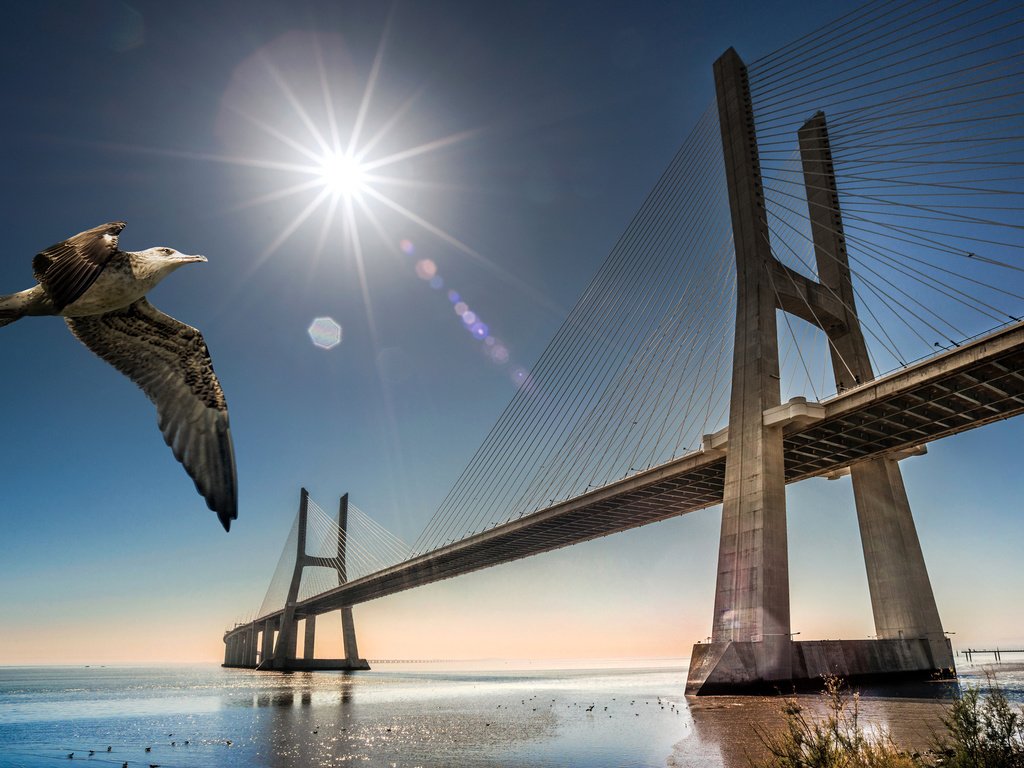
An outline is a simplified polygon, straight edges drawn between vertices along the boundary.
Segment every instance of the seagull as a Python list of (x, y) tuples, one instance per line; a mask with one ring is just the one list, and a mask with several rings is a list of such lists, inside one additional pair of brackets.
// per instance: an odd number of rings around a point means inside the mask
[(153, 307), (144, 296), (165, 277), (184, 264), (208, 261), (203, 255), (186, 255), (167, 247), (154, 247), (138, 252), (121, 251), (117, 238), (126, 225), (122, 220), (94, 227), (43, 250), (34, 257), (32, 264), (37, 286), (0, 298), (0, 328), (26, 316), (62, 316), (75, 338), (138, 385), (156, 406), (159, 427), (166, 441), (226, 530), (237, 516), (237, 491), (236, 470), (226, 402), (201, 333)]

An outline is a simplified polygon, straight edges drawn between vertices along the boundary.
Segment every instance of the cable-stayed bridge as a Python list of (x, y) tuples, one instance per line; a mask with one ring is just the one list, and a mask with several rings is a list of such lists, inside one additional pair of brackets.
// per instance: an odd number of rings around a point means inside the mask
[[(741, 690), (838, 672), (859, 677), (909, 677), (949, 673), (952, 664), (897, 461), (935, 441), (1024, 411), (1024, 174), (1024, 45), (1024, 9), (1010, 2), (912, 2), (872, 3), (750, 64), (730, 50), (715, 63), (716, 101), (698, 122), (566, 320), (416, 542), (406, 547), (344, 502), (337, 522), (305, 497), (259, 616), (227, 632), (225, 664), (271, 668), (360, 667), (350, 607), (401, 590), (719, 504), (723, 512), (712, 642), (694, 647), (688, 692)], [(790, 633), (784, 485), (806, 477), (852, 475), (878, 640), (794, 642)], [(341, 609), (347, 659), (317, 662), (311, 658), (316, 614)], [(301, 657), (296, 648), (300, 620), (306, 639)]]

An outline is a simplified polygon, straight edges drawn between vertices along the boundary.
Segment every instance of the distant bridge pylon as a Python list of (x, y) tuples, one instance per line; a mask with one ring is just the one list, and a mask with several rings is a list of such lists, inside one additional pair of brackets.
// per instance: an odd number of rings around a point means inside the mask
[[(337, 584), (342, 585), (348, 581), (348, 493), (340, 498), (337, 526), (319, 524), (325, 528), (334, 550), (330, 556), (311, 555), (309, 551), (309, 496), (306, 489), (302, 487), (297, 518), (294, 562), (283, 610), (240, 626), (227, 633), (224, 666), (283, 671), (310, 670), (369, 670), (369, 662), (359, 657), (351, 605), (340, 607), (344, 657), (339, 659), (319, 659), (315, 658), (316, 613), (298, 609), (300, 589), (305, 568), (328, 569), (336, 574)], [(298, 623), (303, 622), (303, 651), (301, 657), (297, 653)]]

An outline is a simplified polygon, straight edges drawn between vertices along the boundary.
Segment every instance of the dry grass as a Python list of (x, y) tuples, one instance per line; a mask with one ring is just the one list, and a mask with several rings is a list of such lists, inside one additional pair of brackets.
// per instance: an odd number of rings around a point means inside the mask
[(817, 718), (806, 713), (795, 699), (787, 699), (783, 711), (786, 726), (779, 732), (758, 731), (758, 736), (770, 756), (754, 765), (758, 768), (940, 768), (1024, 768), (1024, 709), (1014, 709), (999, 686), (992, 679), (989, 693), (983, 697), (977, 688), (968, 688), (951, 703), (943, 721), (948, 732), (937, 737), (935, 748), (924, 755), (908, 753), (897, 746), (887, 732), (867, 734), (859, 720), (859, 696), (845, 689), (840, 678), (830, 678), (826, 683), (827, 715)]

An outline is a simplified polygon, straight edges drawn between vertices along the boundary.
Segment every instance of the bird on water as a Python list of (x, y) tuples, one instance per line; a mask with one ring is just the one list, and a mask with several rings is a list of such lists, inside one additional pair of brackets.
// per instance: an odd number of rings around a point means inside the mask
[(208, 261), (204, 256), (183, 254), (169, 247), (155, 247), (134, 253), (119, 249), (118, 237), (126, 222), (112, 222), (79, 233), (38, 253), (31, 262), (37, 286), (0, 298), (0, 328), (26, 316), (62, 316), (75, 338), (138, 385), (156, 406), (159, 426), (164, 438), (226, 530), (237, 516), (237, 485), (235, 461), (225, 398), (201, 332), (159, 311), (144, 296), (167, 275), (186, 264)]

